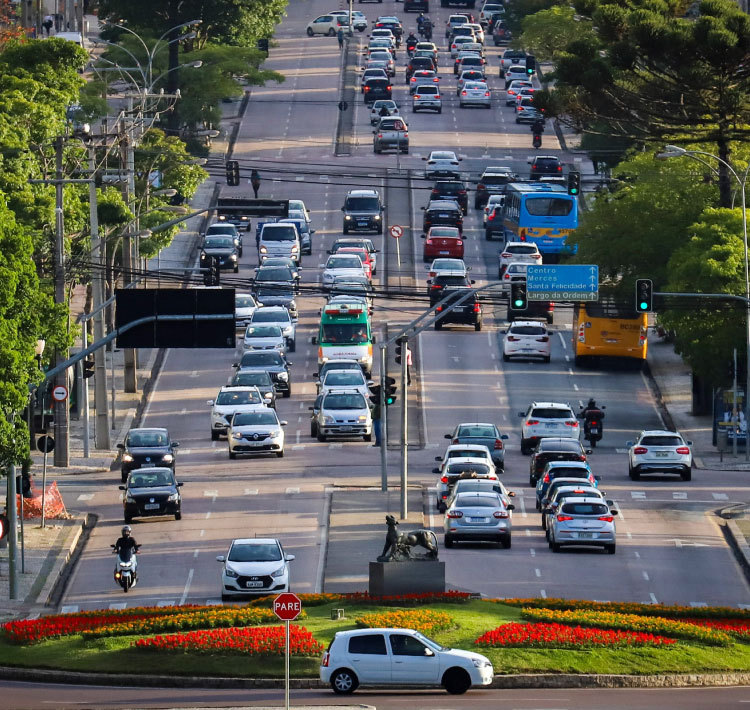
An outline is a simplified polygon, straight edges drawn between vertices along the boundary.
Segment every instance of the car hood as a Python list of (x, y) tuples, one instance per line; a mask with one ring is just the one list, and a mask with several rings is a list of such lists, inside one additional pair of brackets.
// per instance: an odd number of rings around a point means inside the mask
[(207, 247), (201, 250), (206, 254), (212, 256), (223, 256), (230, 255), (234, 252), (234, 248), (230, 247), (227, 248), (223, 247), (219, 248)]
[(174, 485), (166, 485), (164, 486), (136, 487), (131, 487), (126, 491), (127, 495), (134, 498), (145, 497), (150, 497), (170, 495), (178, 490)]
[(286, 563), (282, 560), (267, 562), (237, 562), (228, 560), (224, 565), (244, 576), (265, 576), (269, 575), (281, 567)]
[(217, 414), (223, 415), (241, 412), (248, 412), (266, 409), (265, 403), (257, 403), (259, 404), (229, 405), (214, 405), (213, 411)]
[(352, 418), (357, 417), (361, 415), (365, 415), (367, 410), (361, 409), (343, 409), (341, 410), (331, 409), (327, 409), (323, 410), (323, 416), (331, 416), (337, 418)]
[(149, 456), (157, 458), (166, 454), (171, 454), (172, 452), (171, 448), (167, 446), (161, 447), (128, 447), (125, 452), (133, 456), (144, 457)]
[(483, 655), (475, 652), (462, 650), (462, 649), (451, 648), (447, 651), (442, 652), (443, 656), (463, 658), (470, 662), (471, 662), (475, 659), (484, 661), (490, 663), (489, 659)]

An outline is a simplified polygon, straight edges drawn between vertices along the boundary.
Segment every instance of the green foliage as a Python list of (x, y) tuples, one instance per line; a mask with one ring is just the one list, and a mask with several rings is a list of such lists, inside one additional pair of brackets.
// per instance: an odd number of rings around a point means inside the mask
[(520, 33), (525, 18), (558, 5), (568, 5), (569, 3), (563, 3), (558, 0), (515, 0), (514, 2), (506, 4), (506, 18), (509, 26), (515, 34)]
[(522, 21), (522, 35), (520, 39), (520, 44), (535, 55), (538, 60), (545, 61), (554, 60), (558, 52), (565, 48), (572, 41), (592, 32), (590, 23), (579, 22), (574, 19), (574, 10), (569, 6), (556, 5), (550, 8), (528, 15)]

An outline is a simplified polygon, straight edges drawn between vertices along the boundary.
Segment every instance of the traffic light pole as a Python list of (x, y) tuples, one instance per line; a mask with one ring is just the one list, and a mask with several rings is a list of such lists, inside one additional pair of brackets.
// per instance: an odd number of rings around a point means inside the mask
[(380, 425), (381, 429), (380, 444), (381, 472), (381, 491), (387, 491), (388, 486), (387, 463), (388, 428), (387, 405), (387, 346), (385, 345), (380, 348)]
[(408, 488), (408, 404), (407, 400), (408, 378), (408, 339), (404, 337), (401, 341), (403, 347), (403, 351), (401, 359), (401, 389), (402, 403), (401, 412), (402, 416), (401, 429), (401, 474), (400, 481), (401, 485), (400, 506), (400, 516), (402, 520), (406, 520), (408, 516), (408, 498), (407, 494)]

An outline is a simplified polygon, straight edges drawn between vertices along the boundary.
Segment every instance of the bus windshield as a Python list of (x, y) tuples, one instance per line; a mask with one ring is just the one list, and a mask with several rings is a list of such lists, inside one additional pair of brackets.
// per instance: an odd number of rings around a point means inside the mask
[(364, 323), (335, 324), (327, 323), (321, 325), (321, 343), (350, 344), (367, 344), (370, 340), (367, 327)]

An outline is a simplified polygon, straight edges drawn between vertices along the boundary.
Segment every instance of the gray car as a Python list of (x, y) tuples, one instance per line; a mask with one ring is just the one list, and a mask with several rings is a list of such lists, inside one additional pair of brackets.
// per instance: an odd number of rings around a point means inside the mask
[(219, 269), (231, 269), (237, 274), (239, 270), (239, 251), (231, 235), (211, 235), (204, 238), (200, 253), (200, 268), (207, 268), (209, 259), (215, 257), (218, 261)]
[(261, 325), (249, 324), (246, 330), (243, 341), (243, 350), (271, 350), (286, 351), (286, 341), (280, 327), (276, 325)]
[(208, 227), (204, 237), (218, 235), (227, 235), (232, 236), (238, 251), (238, 254), (241, 258), (243, 251), (242, 235), (235, 225), (227, 222), (219, 222), (213, 224)]
[(499, 495), (482, 492), (469, 492), (458, 495), (446, 512), (444, 523), (444, 543), (448, 549), (456, 542), (462, 541), (481, 542), (493, 542), (506, 549), (511, 548), (512, 532), (511, 511), (515, 506), (505, 504)]
[(442, 113), (442, 101), (439, 87), (436, 83), (429, 85), (421, 85), (416, 88), (412, 98), (412, 112), (415, 113), (422, 110), (433, 110), (438, 113)]
[(616, 526), (614, 521), (617, 511), (612, 509), (601, 499), (593, 497), (583, 497), (564, 501), (558, 513), (549, 520), (549, 546), (553, 552), (559, 552), (563, 546), (593, 546), (602, 547), (610, 554), (616, 554)]
[(290, 352), (294, 352), (296, 348), (296, 325), (289, 312), (285, 307), (273, 306), (267, 307), (265, 306), (256, 310), (253, 314), (250, 321), (250, 325), (276, 325), (280, 327), (288, 345)]
[(342, 436), (347, 437), (362, 436), (365, 441), (371, 441), (372, 435), (372, 420), (370, 410), (365, 398), (358, 390), (331, 390), (323, 398), (317, 420), (317, 440), (323, 442), (330, 436)]
[(459, 479), (454, 486), (446, 502), (446, 507), (450, 507), (455, 499), (461, 494), (472, 492), (493, 493), (501, 496), (506, 506), (512, 503), (511, 498), (515, 497), (515, 492), (507, 490), (500, 480), (478, 479), (468, 478), (470, 479)]
[(268, 407), (276, 408), (276, 394), (271, 376), (268, 372), (260, 370), (261, 371), (253, 371), (239, 372), (231, 377), (227, 386), (232, 387), (246, 387), (250, 386), (257, 387)]
[(446, 434), (443, 438), (451, 440), (451, 444), (478, 444), (485, 445), (491, 453), (493, 462), (498, 470), (504, 470), (504, 458), (505, 448), (503, 441), (508, 440), (508, 435), (500, 433), (496, 425), (489, 423), (460, 423), (451, 434)]

